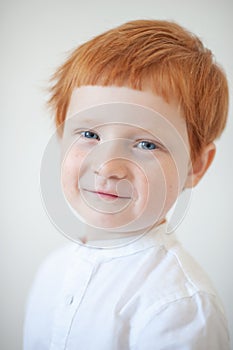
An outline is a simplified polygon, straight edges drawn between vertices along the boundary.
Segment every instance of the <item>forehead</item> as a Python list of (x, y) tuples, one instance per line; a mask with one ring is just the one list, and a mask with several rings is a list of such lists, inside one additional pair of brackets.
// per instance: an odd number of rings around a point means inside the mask
[[(188, 140), (186, 124), (178, 104), (174, 100), (168, 103), (161, 97), (149, 91), (140, 91), (125, 87), (107, 86), (82, 86), (73, 90), (67, 114), (67, 119), (78, 119), (76, 120), (88, 119), (87, 115), (91, 116), (91, 123), (96, 122), (96, 125), (111, 123), (122, 123), (130, 125), (134, 125), (148, 130), (149, 131), (154, 132), (158, 129), (170, 129), (174, 128), (174, 132), (179, 134), (187, 145)], [(94, 117), (88, 113), (82, 113), (88, 110), (91, 111), (96, 106), (106, 106), (102, 110), (101, 115), (95, 113)], [(113, 104), (117, 106), (115, 114), (112, 110), (109, 114), (109, 108), (106, 107)], [(135, 108), (128, 108), (129, 104)], [(144, 112), (142, 116), (142, 108)], [(119, 105), (120, 109), (120, 114), (119, 111)]]

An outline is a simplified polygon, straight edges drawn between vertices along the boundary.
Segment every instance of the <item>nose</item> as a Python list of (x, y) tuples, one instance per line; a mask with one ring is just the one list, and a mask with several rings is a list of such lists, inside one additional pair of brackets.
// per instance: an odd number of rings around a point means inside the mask
[(113, 159), (106, 161), (102, 164), (99, 166), (95, 168), (94, 173), (106, 179), (112, 179), (119, 180), (126, 179), (128, 171), (127, 170), (127, 161), (123, 159), (119, 158), (115, 159)]
[(92, 161), (92, 170), (95, 174), (100, 176), (103, 180), (106, 179), (111, 179), (120, 180), (128, 178), (129, 174), (129, 157), (127, 145), (127, 139), (111, 139), (103, 143), (98, 146), (91, 155)]

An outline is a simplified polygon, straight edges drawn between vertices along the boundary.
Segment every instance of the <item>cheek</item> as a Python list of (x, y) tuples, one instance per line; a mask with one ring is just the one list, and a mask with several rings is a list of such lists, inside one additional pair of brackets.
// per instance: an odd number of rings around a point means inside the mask
[(178, 169), (178, 168), (174, 162), (171, 162), (164, 167), (165, 181), (165, 188), (166, 192), (165, 195), (164, 214), (165, 212), (165, 215), (175, 202), (180, 194), (182, 181), (181, 175)]
[(157, 214), (161, 211), (161, 209), (164, 205), (166, 193), (166, 181), (163, 169), (159, 161), (157, 160), (144, 166), (144, 173), (138, 173), (135, 177), (137, 185), (136, 186), (138, 196), (137, 201), (138, 206), (145, 214), (148, 213), (152, 215)]
[(161, 211), (167, 210), (175, 201), (178, 197), (180, 185), (179, 186), (180, 180), (176, 165), (170, 158), (163, 158), (151, 167), (147, 173), (147, 178), (144, 182), (142, 187), (147, 188), (149, 195), (148, 199), (144, 196), (144, 200), (148, 200), (150, 204), (151, 204)]
[(81, 166), (86, 155), (85, 152), (77, 151), (76, 147), (72, 147), (66, 154), (63, 158), (63, 160), (61, 166), (61, 179), (63, 190), (67, 193), (75, 191), (77, 188), (79, 175)]

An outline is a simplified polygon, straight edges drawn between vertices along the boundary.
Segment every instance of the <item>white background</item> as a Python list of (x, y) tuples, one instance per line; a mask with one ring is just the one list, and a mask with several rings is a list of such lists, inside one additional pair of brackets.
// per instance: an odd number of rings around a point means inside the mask
[[(4, 350), (22, 349), (22, 329), (26, 297), (36, 269), (48, 253), (65, 242), (65, 238), (53, 227), (45, 213), (40, 199), (39, 177), (41, 157), (48, 141), (53, 132), (53, 124), (45, 105), (49, 77), (54, 70), (65, 58), (68, 52), (79, 44), (104, 31), (129, 20), (144, 18), (167, 19), (175, 20), (200, 36), (206, 45), (210, 47), (227, 72), (232, 98), (233, 74), (233, 2), (229, 0), (197, 0), (193, 1), (179, 0), (120, 0), (113, 2), (105, 0), (96, 1), (86, 0), (60, 1), (6, 0), (0, 2), (0, 86), (1, 116), (0, 139), (1, 165), (0, 178), (1, 197), (0, 266), (1, 272), (0, 303), (0, 348)], [(195, 190), (189, 211), (178, 231), (178, 235), (186, 247), (199, 261), (211, 277), (223, 301), (227, 314), (233, 339), (233, 308), (232, 304), (233, 288), (232, 278), (233, 258), (232, 200), (233, 196), (233, 140), (232, 100), (228, 126), (221, 139), (217, 144), (218, 149), (215, 161), (206, 176)]]

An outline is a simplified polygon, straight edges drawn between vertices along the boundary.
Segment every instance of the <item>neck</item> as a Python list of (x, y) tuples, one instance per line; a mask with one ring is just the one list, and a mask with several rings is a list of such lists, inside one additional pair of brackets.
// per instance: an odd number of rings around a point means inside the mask
[(150, 226), (142, 229), (126, 232), (122, 231), (102, 229), (93, 227), (85, 223), (81, 223), (81, 228), (82, 236), (80, 239), (83, 244), (91, 244), (92, 241), (112, 241), (116, 242), (121, 240), (124, 239), (128, 241), (131, 238), (135, 238), (138, 236), (150, 231), (156, 227), (166, 222), (166, 221), (165, 217), (157, 222)]

